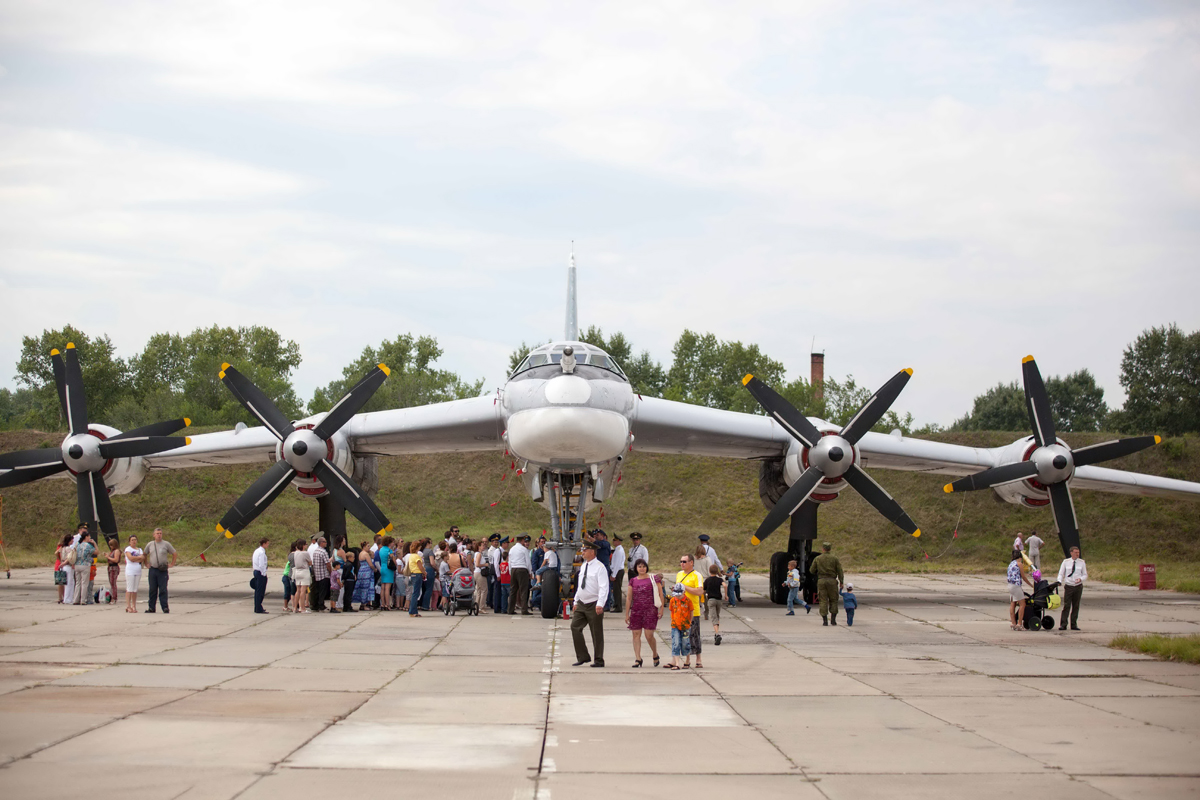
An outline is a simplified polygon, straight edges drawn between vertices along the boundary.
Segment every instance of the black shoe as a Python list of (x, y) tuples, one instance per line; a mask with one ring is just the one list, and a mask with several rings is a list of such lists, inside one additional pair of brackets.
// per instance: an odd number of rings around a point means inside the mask
[(269, 613), (268, 611), (264, 610), (257, 610), (253, 613), (260, 614), (265, 614)]
[(150, 608), (152, 609), (148, 609), (143, 613), (148, 613), (153, 614), (151, 613), (156, 613), (155, 609)]
[(169, 610), (164, 608), (162, 611), (162, 613), (167, 614), (169, 614)]
[(828, 626), (829, 623), (828, 620), (824, 619), (823, 620), (823, 626)]
[(831, 620), (831, 625), (835, 626), (839, 625), (838, 624), (835, 617), (834, 619)]
[(1058, 628), (1059, 631), (1065, 631), (1068, 629), (1066, 625), (1060, 625)]
[(1080, 628), (1076, 626), (1072, 626), (1070, 629), (1070, 630), (1074, 631), (1078, 631), (1077, 632), (1081, 630)]
[(716, 634), (715, 637), (715, 643), (714, 641), (715, 646), (719, 646), (720, 645), (722, 641), (722, 637), (720, 634)]
[(572, 666), (576, 667), (584, 665), (589, 663), (592, 659), (586, 659), (575, 662)]
[(604, 668), (605, 666), (604, 661), (594, 661), (591, 665), (591, 667), (596, 668)]

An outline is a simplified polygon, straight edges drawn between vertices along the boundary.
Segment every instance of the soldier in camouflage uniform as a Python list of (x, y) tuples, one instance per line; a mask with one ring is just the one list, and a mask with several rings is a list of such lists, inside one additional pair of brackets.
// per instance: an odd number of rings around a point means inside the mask
[(823, 625), (829, 625), (831, 619), (833, 625), (837, 625), (836, 619), (840, 600), (840, 590), (845, 581), (843, 570), (838, 558), (830, 553), (832, 545), (825, 541), (822, 545), (823, 553), (814, 558), (810, 566), (810, 573), (815, 574), (818, 580), (818, 595)]

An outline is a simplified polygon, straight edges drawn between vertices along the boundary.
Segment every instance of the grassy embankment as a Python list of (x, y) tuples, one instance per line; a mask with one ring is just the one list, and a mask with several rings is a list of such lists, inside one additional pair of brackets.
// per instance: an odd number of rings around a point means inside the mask
[[(1025, 509), (995, 500), (990, 492), (947, 495), (942, 491), (943, 477), (874, 469), (872, 474), (897, 498), (926, 533), (918, 540), (900, 533), (849, 490), (821, 510), (821, 538), (834, 542), (847, 567), (854, 571), (933, 571), (1000, 572), (1014, 532), (1036, 528), (1047, 542), (1048, 562), (1055, 563), (1059, 548), (1049, 510)], [(697, 533), (709, 532), (724, 560), (745, 561), (748, 568), (763, 568), (786, 534), (783, 529), (757, 549), (748, 540), (765, 512), (757, 495), (757, 463), (689, 457), (654, 456), (635, 452), (627, 463), (619, 493), (605, 505), (604, 526), (612, 532), (643, 531), (657, 567), (665, 565), (664, 556), (694, 544)], [(439, 536), (453, 521), (472, 537), (487, 533), (540, 532), (548, 523), (541, 509), (523, 496), (519, 479), (499, 480), (509, 467), (509, 459), (490, 454), (395, 457), (381, 460), (379, 504), (405, 538), (415, 535)], [(1157, 563), (1159, 587), (1200, 592), (1200, 502), (1135, 497), (1077, 490), (1074, 495), (1092, 577), (1136, 585), (1139, 562)], [(162, 525), (185, 559), (193, 557), (215, 540), (214, 523), (266, 467), (255, 465), (155, 473), (149, 476), (142, 493), (112, 498), (123, 531), (144, 536), (156, 525)], [(3, 491), (3, 534), (8, 556), (14, 567), (51, 564), (54, 538), (71, 529), (76, 517), (75, 489), (71, 481), (52, 479)], [(220, 540), (206, 553), (209, 564), (245, 566), (260, 534), (273, 537), (276, 558), (283, 542), (315, 529), (317, 505), (288, 490), (247, 530), (233, 541)], [(1200, 439), (1187, 436), (1117, 462), (1122, 468), (1200, 482)], [(61, 434), (0, 432), (0, 452), (60, 443)], [(1017, 433), (944, 433), (936, 439), (975, 446), (995, 446), (1013, 441)], [(1066, 437), (1076, 447), (1105, 440), (1111, 436), (1078, 434)], [(366, 538), (368, 532), (351, 519), (351, 536)], [(958, 539), (951, 536), (961, 509)]]
[(1137, 653), (1151, 655), (1163, 660), (1200, 664), (1200, 635), (1194, 634), (1175, 636), (1156, 634), (1135, 635), (1131, 634), (1123, 634), (1114, 638), (1110, 643), (1111, 647)]

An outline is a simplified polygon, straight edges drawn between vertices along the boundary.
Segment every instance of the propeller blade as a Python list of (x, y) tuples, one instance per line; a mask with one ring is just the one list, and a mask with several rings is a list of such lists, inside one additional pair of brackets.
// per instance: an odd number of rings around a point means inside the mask
[(268, 470), (239, 498), (216, 526), (217, 532), (224, 532), (229, 539), (243, 529), (258, 516), (287, 488), (296, 472), (286, 461), (278, 461)]
[(162, 437), (169, 436), (182, 429), (191, 425), (191, 421), (188, 417), (155, 423), (137, 428), (118, 434), (105, 441), (111, 442), (136, 438), (158, 436)]
[(80, 366), (74, 343), (68, 342), (64, 356), (65, 375), (64, 390), (66, 413), (71, 435), (86, 433), (88, 429), (87, 407)]
[(90, 526), (97, 522), (101, 531), (106, 534), (118, 534), (115, 517), (102, 475), (98, 472), (87, 472), (76, 475), (80, 523)]
[(64, 419), (69, 419), (68, 405), (66, 398), (66, 372), (64, 363), (60, 352), (56, 349), (51, 349), (51, 359), (56, 389)]
[(0, 469), (22, 469), (63, 463), (62, 451), (58, 448), (40, 448), (38, 449), (12, 452), (0, 455)]
[(1033, 461), (1022, 461), (984, 470), (980, 472), (957, 480), (944, 486), (944, 491), (948, 493), (984, 489), (1034, 476), (1037, 472), (1037, 468)]
[(914, 522), (893, 497), (855, 463), (844, 475), (848, 483), (871, 505), (887, 519), (914, 537), (919, 537), (922, 533)]
[(393, 529), (392, 524), (372, 500), (342, 471), (326, 459), (323, 459), (313, 467), (313, 474), (343, 506), (347, 510), (374, 533), (382, 534)]
[(821, 438), (821, 434), (809, 420), (792, 406), (789, 402), (760, 380), (749, 374), (743, 379), (743, 383), (767, 413), (773, 417), (798, 440), (807, 447), (812, 447)]
[(248, 411), (267, 427), (281, 441), (294, 432), (293, 426), (266, 395), (247, 378), (230, 365), (224, 363), (219, 377)]
[(1102, 443), (1078, 449), (1072, 451), (1075, 467), (1085, 466), (1110, 460), (1131, 454), (1155, 445), (1161, 442), (1161, 437), (1154, 435), (1133, 437)]
[(56, 463), (15, 468), (7, 471), (0, 471), (0, 489), (27, 483), (68, 470), (66, 464), (60, 460)]
[(326, 417), (313, 429), (313, 433), (322, 439), (327, 439), (353, 417), (369, 400), (390, 374), (389, 368), (384, 364), (379, 364), (357, 384), (331, 409)]
[(842, 430), (840, 435), (852, 444), (856, 444), (882, 417), (891, 406), (912, 376), (912, 369), (903, 369), (894, 376), (869, 399)]
[(784, 494), (768, 514), (751, 539), (752, 544), (758, 545), (787, 519), (794, 514), (816, 489), (824, 475), (819, 469), (810, 466)]
[(1022, 365), (1024, 390), (1033, 433), (1038, 446), (1053, 444), (1057, 441), (1047, 390), (1033, 355), (1024, 357)]
[(1080, 538), (1075, 511), (1069, 489), (1065, 481), (1048, 486), (1051, 503), (1051, 507), (1064, 555), (1069, 556), (1071, 547), (1080, 547)]
[(155, 436), (141, 436), (134, 438), (128, 438), (117, 440), (106, 440), (99, 445), (99, 452), (106, 459), (146, 456), (184, 446), (191, 443), (191, 439), (187, 437)]

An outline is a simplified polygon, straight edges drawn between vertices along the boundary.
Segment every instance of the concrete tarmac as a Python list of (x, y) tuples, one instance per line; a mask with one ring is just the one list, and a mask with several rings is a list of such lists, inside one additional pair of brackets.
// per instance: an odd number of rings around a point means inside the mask
[[(629, 634), (615, 615), (606, 616), (606, 669), (576, 668), (568, 624), (531, 617), (408, 616), (396, 613), (282, 614), (278, 571), (273, 571), (267, 616), (252, 614), (248, 570), (182, 567), (171, 575), (171, 615), (125, 614), (122, 605), (77, 607), (56, 605), (48, 570), (18, 570), (0, 586), (0, 792), (8, 800), (67, 794), (96, 799), (333, 797), (612, 798), (707, 796), (818, 798), (1145, 798), (1200, 797), (1200, 667), (1154, 661), (1103, 646), (1117, 632), (1200, 633), (1200, 597), (1095, 584), (1085, 589), (1080, 633), (1009, 631), (1004, 578), (944, 575), (854, 575), (860, 607), (854, 626), (822, 627), (817, 612), (789, 617), (762, 598), (764, 577), (745, 577), (745, 603), (724, 611), (720, 648), (704, 622), (703, 668), (676, 673), (650, 665), (634, 670)], [(669, 657), (669, 627), (660, 623), (659, 652)]]

